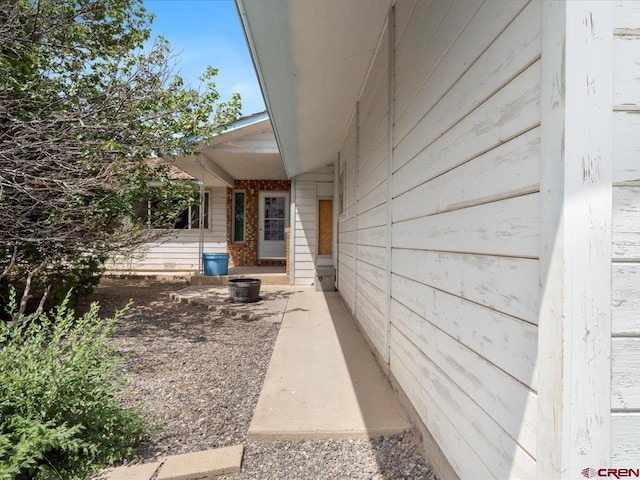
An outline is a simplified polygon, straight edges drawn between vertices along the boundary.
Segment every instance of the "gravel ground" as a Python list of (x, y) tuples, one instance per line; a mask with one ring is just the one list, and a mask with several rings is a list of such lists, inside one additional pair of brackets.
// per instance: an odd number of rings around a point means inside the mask
[(140, 448), (137, 463), (153, 461), (172, 455), (237, 444), (245, 444), (243, 474), (223, 477), (229, 479), (283, 480), (316, 479), (436, 479), (416, 448), (414, 435), (410, 433), (367, 441), (296, 441), (248, 442), (247, 432), (256, 405), (278, 330), (278, 326), (271, 323), (219, 317), (214, 311), (171, 301), (168, 295), (183, 287), (184, 283), (143, 280), (120, 280), (104, 279), (90, 300), (99, 300), (104, 316), (122, 307), (132, 298), (135, 302), (123, 317), (117, 336), (120, 351), (128, 354), (130, 402), (141, 405), (151, 424), (158, 429), (149, 442)]

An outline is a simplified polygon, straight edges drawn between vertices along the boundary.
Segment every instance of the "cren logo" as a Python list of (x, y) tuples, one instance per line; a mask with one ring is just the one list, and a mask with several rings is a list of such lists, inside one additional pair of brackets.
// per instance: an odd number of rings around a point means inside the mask
[(640, 469), (628, 468), (601, 468), (597, 470), (590, 468), (586, 468), (581, 471), (582, 476), (586, 478), (598, 477), (599, 478), (614, 478), (618, 479), (625, 478), (640, 478)]

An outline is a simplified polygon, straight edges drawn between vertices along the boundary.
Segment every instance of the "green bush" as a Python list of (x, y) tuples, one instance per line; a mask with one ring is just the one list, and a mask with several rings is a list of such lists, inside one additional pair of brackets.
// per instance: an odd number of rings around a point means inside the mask
[[(52, 479), (79, 480), (107, 465), (119, 462), (134, 455), (136, 445), (149, 434), (139, 410), (122, 407), (120, 401), (123, 395), (124, 382), (121, 372), (121, 363), (110, 339), (121, 311), (111, 319), (100, 319), (98, 305), (94, 303), (86, 314), (78, 317), (68, 305), (69, 297), (48, 314), (25, 317), (16, 325), (0, 322), (0, 480)], [(11, 296), (9, 312), (16, 309), (15, 294)]]

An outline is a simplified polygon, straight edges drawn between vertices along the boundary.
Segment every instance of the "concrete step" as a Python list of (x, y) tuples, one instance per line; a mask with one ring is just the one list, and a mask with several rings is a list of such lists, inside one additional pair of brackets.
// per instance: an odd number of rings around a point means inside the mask
[(195, 275), (190, 277), (190, 284), (196, 286), (226, 286), (229, 279), (240, 278), (251, 278), (260, 279), (263, 285), (289, 285), (290, 281), (289, 276), (284, 273), (247, 273), (243, 274), (219, 275), (215, 276)]
[(167, 459), (158, 473), (157, 480), (193, 480), (205, 478), (214, 478), (220, 475), (236, 473), (240, 473), (244, 446), (240, 445), (216, 449), (172, 456)]
[(150, 480), (163, 463), (160, 462), (151, 463), (129, 466), (125, 466), (114, 468), (109, 468), (102, 472), (97, 480)]
[(222, 448), (171, 456), (163, 462), (159, 462), (105, 469), (99, 476), (92, 478), (96, 480), (151, 480), (157, 472), (156, 480), (189, 480), (212, 479), (221, 475), (240, 473), (243, 454), (243, 445), (237, 445)]
[(253, 303), (230, 303), (228, 287), (224, 286), (193, 286), (193, 285), (170, 294), (171, 299), (185, 303), (200, 306), (214, 311), (226, 317), (252, 321), (263, 320), (274, 323), (281, 323), (283, 315), (292, 287), (288, 285), (271, 285), (261, 286), (259, 302)]

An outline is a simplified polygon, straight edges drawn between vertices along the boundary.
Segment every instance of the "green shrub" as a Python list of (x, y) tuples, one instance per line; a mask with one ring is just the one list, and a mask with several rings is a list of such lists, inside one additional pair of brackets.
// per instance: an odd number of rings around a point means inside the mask
[[(100, 319), (98, 304), (93, 304), (87, 313), (78, 318), (68, 304), (68, 297), (48, 314), (25, 317), (15, 326), (0, 322), (0, 479), (39, 479), (82, 479), (106, 465), (115, 463), (134, 455), (136, 444), (149, 434), (139, 410), (121, 407), (120, 400), (123, 395), (124, 382), (121, 372), (121, 363), (109, 338), (114, 331), (120, 312), (111, 319)], [(16, 309), (15, 295), (11, 295), (9, 312)]]

